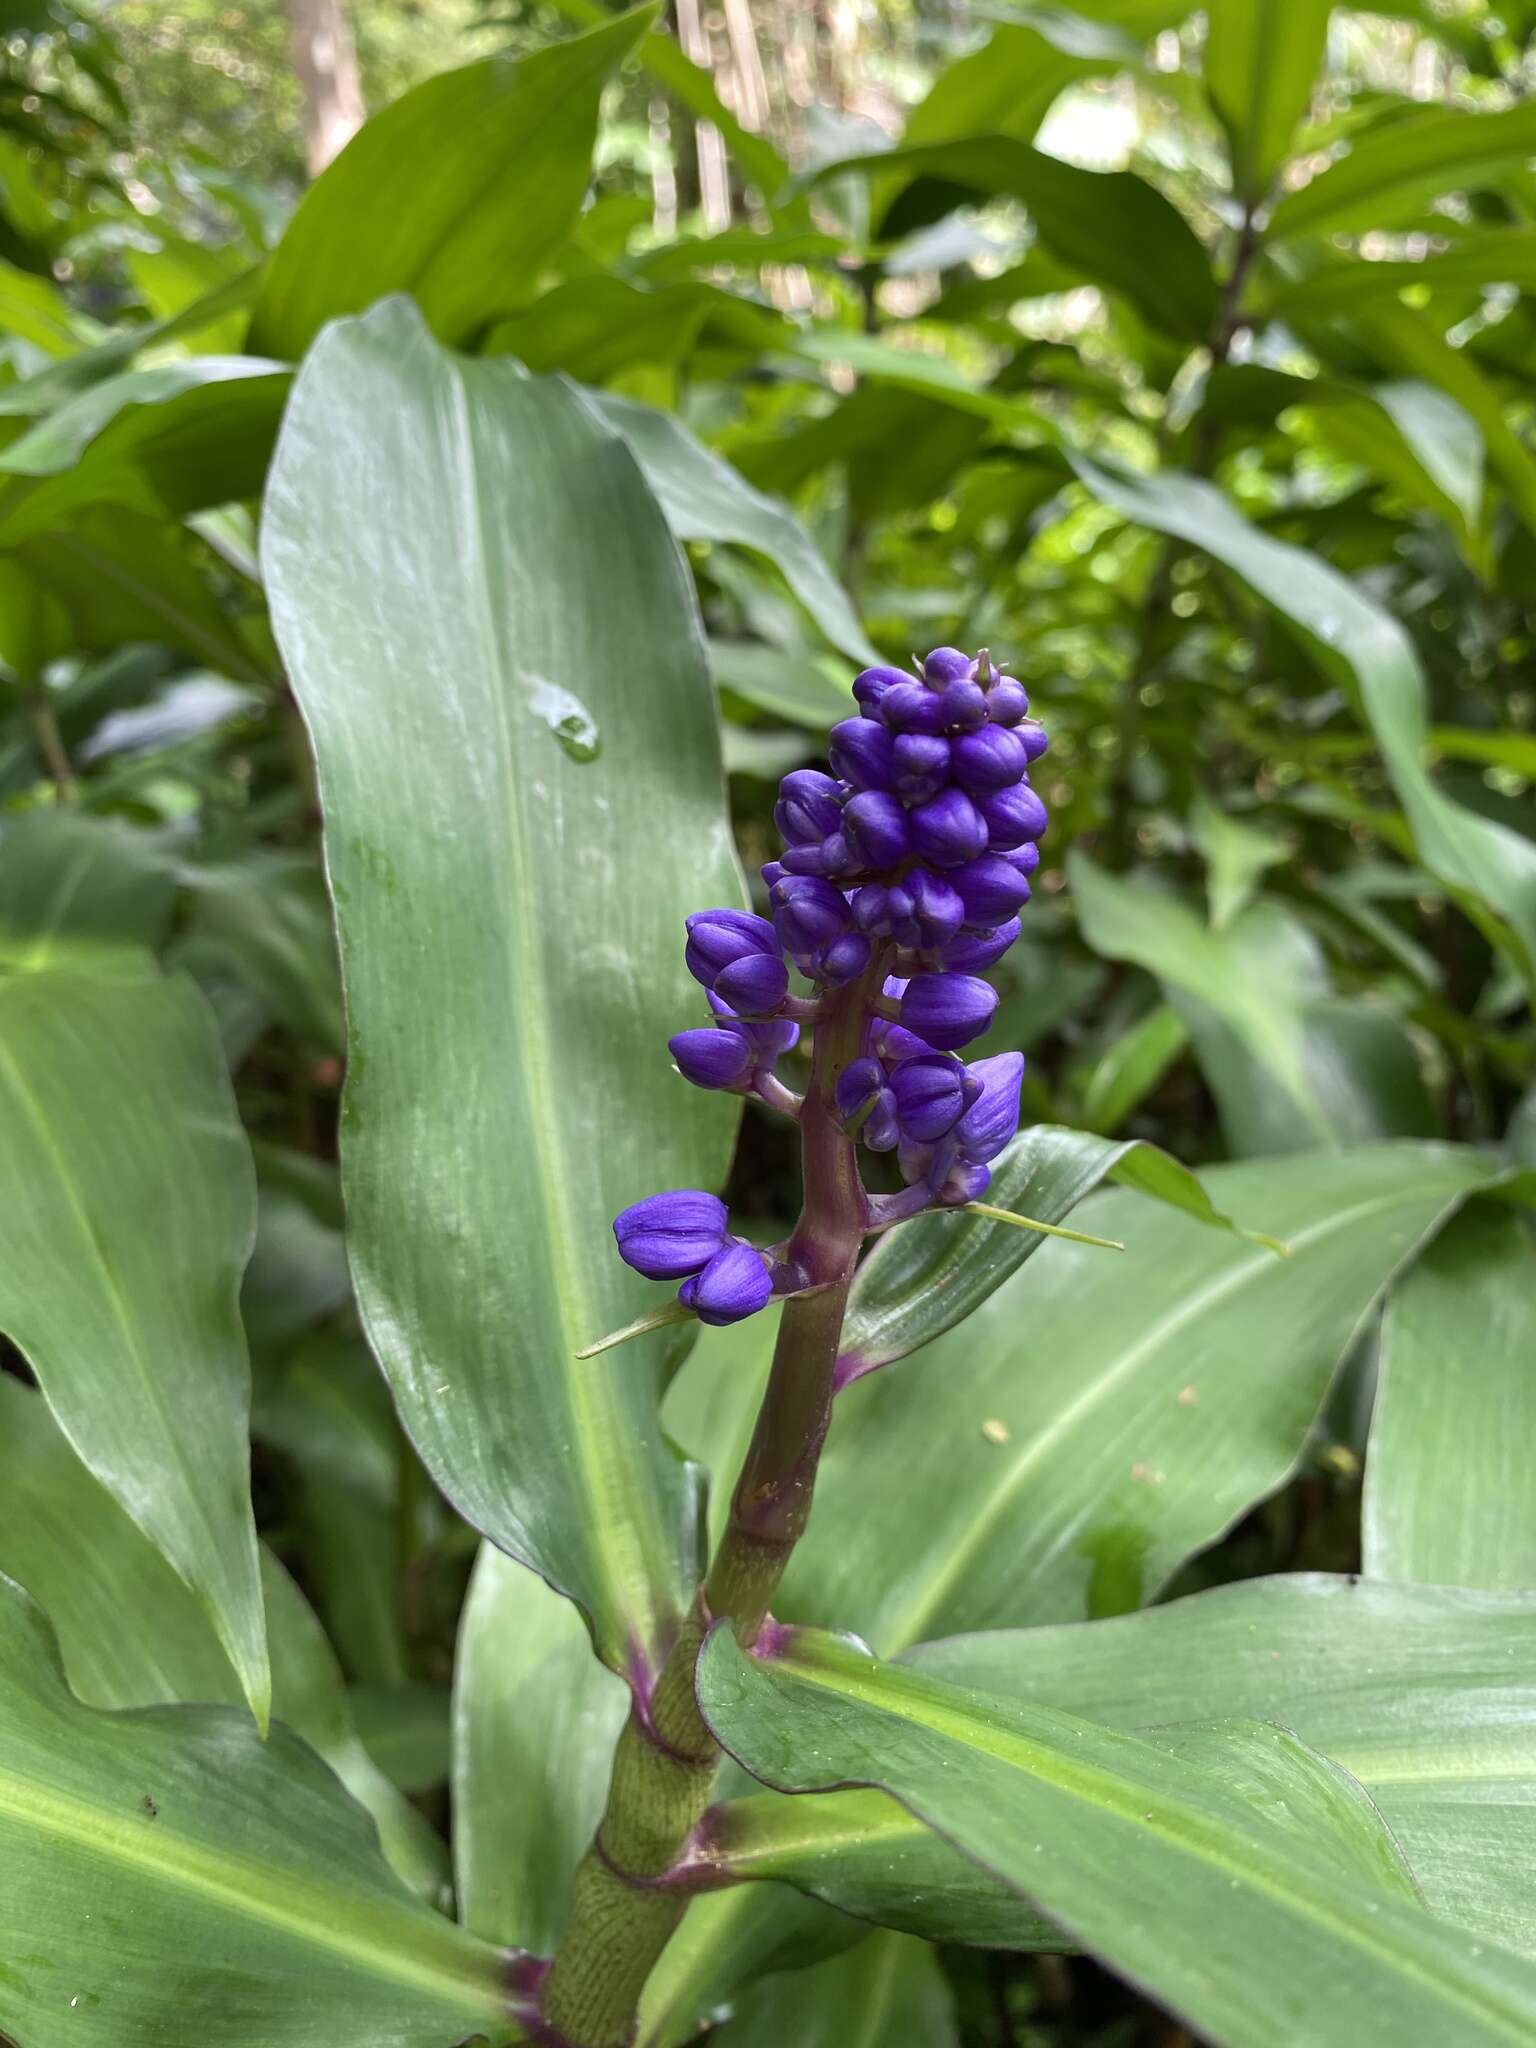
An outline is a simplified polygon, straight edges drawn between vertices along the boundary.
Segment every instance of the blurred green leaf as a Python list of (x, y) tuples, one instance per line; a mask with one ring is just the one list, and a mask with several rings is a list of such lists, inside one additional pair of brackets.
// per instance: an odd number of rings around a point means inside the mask
[(1354, 138), (1346, 154), (1298, 190), (1283, 196), (1273, 212), (1267, 235), (1276, 243), (1295, 236), (1380, 231), (1411, 222), (1422, 202), (1454, 189), (1478, 186), (1536, 155), (1536, 107), (1526, 104), (1486, 115), (1444, 105), (1406, 105), (1390, 119)]
[(908, 1936), (881, 1932), (866, 1938), (850, 1951), (805, 1970), (768, 1978), (748, 1992), (734, 2015), (715, 2037), (719, 2048), (783, 2048), (788, 2041), (800, 2048), (959, 2048), (960, 2039), (953, 1991), (932, 1949)]
[(1203, 63), (1206, 92), (1227, 136), (1235, 193), (1251, 208), (1265, 197), (1291, 151), (1293, 134), (1307, 113), (1324, 56), (1332, 0), (1212, 0)]

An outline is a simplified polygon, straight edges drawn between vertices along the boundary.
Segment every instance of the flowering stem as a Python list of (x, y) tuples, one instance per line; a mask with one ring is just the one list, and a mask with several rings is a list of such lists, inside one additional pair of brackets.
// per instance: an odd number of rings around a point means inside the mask
[(643, 1985), (685, 1910), (689, 1893), (682, 1872), (690, 1837), (709, 1803), (719, 1752), (693, 1697), (694, 1663), (711, 1622), (729, 1616), (744, 1647), (756, 1641), (785, 1568), (808, 1519), (817, 1465), (831, 1416), (834, 1376), (849, 1286), (870, 1219), (853, 1143), (839, 1120), (835, 1100), (836, 1077), (862, 1050), (865, 1025), (887, 968), (878, 952), (864, 976), (823, 998), (808, 1089), (800, 1114), (805, 1202), (787, 1253), (805, 1274), (808, 1291), (785, 1302), (769, 1381), (715, 1559), (648, 1698), (638, 1691), (616, 1751), (605, 1813), (577, 1875), (572, 1917), (544, 1986), (543, 2009), (547, 2048), (628, 2048)]

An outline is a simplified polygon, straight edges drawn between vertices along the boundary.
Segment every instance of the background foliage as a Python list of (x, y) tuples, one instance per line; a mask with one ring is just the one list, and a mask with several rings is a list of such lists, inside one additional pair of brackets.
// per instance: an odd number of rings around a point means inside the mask
[[(913, 1239), (862, 1277), (853, 1340), (868, 1365), (933, 1346), (850, 1395), (785, 1609), (949, 1677), (1130, 1727), (1197, 1714), (1281, 1719), (1373, 1792), (1432, 1906), (1529, 1954), (1516, 1785), (1529, 1781), (1528, 1706), (1492, 1726), (1499, 1771), (1456, 1772), (1479, 1657), (1528, 1686), (1535, 1531), (1519, 1461), (1530, 1394), (1536, 948), (1535, 6), (1426, 0), (1371, 12), (1305, 0), (1089, 0), (977, 10), (772, 3), (612, 17), (586, 0), (505, 12), (366, 1), (354, 21), (371, 123), (305, 191), (302, 99), (275, 9), (52, 4), (6, 8), (0, 131), (0, 1385), (0, 1565), (49, 1615), (73, 1698), (35, 1608), (5, 1608), (15, 1723), (46, 1752), (50, 1717), (78, 1717), (77, 1774), (47, 1825), (94, 1828), (127, 1870), (164, 1811), (183, 1882), (233, 1837), (261, 1912), (211, 1905), (185, 1950), (236, 1940), (265, 2000), (253, 2040), (446, 2041), (497, 2023), (495, 1941), (550, 1948), (622, 1704), (569, 1606), (478, 1532), (573, 1596), (611, 1663), (650, 1652), (688, 1578), (702, 1488), (649, 1418), (718, 1478), (734, 1469), (766, 1351), (755, 1328), (566, 1372), (567, 1354), (636, 1310), (603, 1242), (607, 1216), (658, 1178), (721, 1180), (733, 1131), (721, 1102), (684, 1102), (659, 1045), (687, 1000), (672, 944), (680, 915), (739, 886), (720, 812), (713, 705), (741, 865), (767, 858), (777, 777), (815, 757), (855, 665), (950, 640), (1011, 656), (1049, 726), (1047, 863), (984, 1051), (1025, 1050), (1027, 1134), (1005, 1200), (1054, 1218), (1108, 1177), (1086, 1215), (1126, 1252)], [(735, 2000), (720, 2040), (923, 2040), (1062, 2048), (1191, 2038), (1087, 1959), (1035, 1953), (1012, 1892), (985, 1932), (898, 1916), (817, 1835), (768, 1818), (738, 1853), (782, 1885), (697, 1905), (648, 1994), (645, 2041), (675, 2041)], [(1237, 1655), (1249, 1617), (1402, 1656), (1431, 1789), (1394, 1789), (1344, 1664), (1278, 1711)], [(797, 1199), (787, 1141), (749, 1108), (729, 1173), (732, 1208), (771, 1235)], [(77, 2038), (75, 2007), (19, 1970), (0, 2011), (22, 2048)], [(983, 1303), (971, 1321), (888, 1336), (928, 1259)], [(152, 1943), (131, 2015), (109, 2004), (87, 2039), (166, 2039)], [(757, 1715), (719, 1649), (712, 1669), (764, 1780)], [(175, 1988), (190, 2043), (221, 1994), (191, 1966)], [(918, 1807), (944, 1773), (917, 1734), (898, 1760)], [(323, 797), (353, 1037), (349, 1048), (319, 837)], [(293, 1991), (304, 1920), (349, 1930)], [(1167, 1670), (1189, 1698), (1125, 1699), (1129, 1668)], [(1053, 1912), (1103, 1952), (1067, 1871)], [(1209, 1588), (1208, 1630), (1149, 1603)], [(53, 1961), (102, 1997), (82, 1938)], [(352, 1264), (342, 1241), (338, 1136), (347, 1141)], [(1374, 1581), (1342, 1624), (1332, 1578)], [(1476, 1784), (1478, 1856), (1452, 1811)]]

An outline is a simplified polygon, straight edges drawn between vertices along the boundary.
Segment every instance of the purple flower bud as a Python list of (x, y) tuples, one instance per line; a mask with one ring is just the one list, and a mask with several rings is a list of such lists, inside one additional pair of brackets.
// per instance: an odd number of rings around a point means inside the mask
[(1028, 899), (1030, 892), (1029, 882), (1007, 860), (994, 855), (985, 855), (951, 871), (950, 877), (964, 907), (964, 921), (968, 925), (980, 928), (997, 927), (1013, 917)]
[(945, 685), (941, 698), (941, 707), (945, 726), (952, 731), (969, 732), (985, 726), (988, 719), (988, 701), (985, 693), (978, 683), (968, 678), (959, 678)]
[(931, 1055), (936, 1049), (913, 1032), (887, 1020), (880, 1020), (871, 1033), (872, 1040), (886, 1065), (893, 1068), (910, 1059)]
[(1018, 937), (1021, 927), (1017, 917), (993, 930), (961, 934), (944, 946), (940, 955), (944, 970), (970, 974), (980, 973), (1000, 960)]
[(864, 791), (851, 798), (843, 810), (843, 834), (855, 856), (869, 869), (881, 870), (897, 866), (911, 851), (906, 811), (895, 797), (883, 791)]
[(986, 982), (970, 975), (951, 973), (925, 973), (913, 978), (901, 1000), (900, 1023), (937, 1051), (954, 1051), (974, 1040), (986, 1030), (999, 1001), (997, 992)]
[(776, 1010), (788, 993), (788, 969), (776, 950), (772, 956), (757, 953), (745, 955), (721, 970), (714, 979), (714, 992), (740, 1015), (745, 1017), (764, 1016)]
[(773, 1018), (760, 1021), (742, 1020), (734, 1026), (745, 1035), (752, 1052), (753, 1071), (767, 1071), (782, 1056), (794, 1048), (799, 1039), (800, 1028), (797, 1022), (787, 1019)]
[(835, 1103), (839, 1114), (845, 1121), (850, 1121), (864, 1110), (877, 1096), (884, 1084), (884, 1071), (878, 1059), (866, 1056), (853, 1061), (838, 1075), (834, 1090)]
[(912, 679), (907, 672), (891, 666), (879, 665), (864, 670), (853, 680), (852, 693), (861, 706), (865, 716), (871, 718), (878, 715), (877, 708), (884, 696), (892, 687), (909, 683)]
[(1026, 879), (1032, 877), (1039, 867), (1041, 857), (1038, 843), (1027, 842), (1023, 845), (1005, 853), (1002, 857), (1008, 860)]
[(892, 779), (889, 786), (908, 803), (918, 802), (936, 795), (950, 780), (950, 750), (948, 741), (941, 736), (915, 732), (898, 734), (892, 746)]
[(984, 852), (987, 844), (987, 826), (977, 809), (963, 792), (952, 787), (911, 811), (910, 821), (913, 846), (921, 857), (941, 867), (951, 867), (974, 858)]
[(769, 921), (754, 914), (728, 909), (718, 909), (693, 914), (684, 921), (688, 937), (685, 958), (689, 972), (708, 989), (720, 971), (744, 956), (759, 955), (778, 957), (778, 940)]
[(827, 880), (814, 876), (787, 874), (770, 891), (773, 925), (781, 946), (799, 961), (851, 927), (852, 915), (846, 897)]
[(694, 1085), (710, 1089), (731, 1088), (746, 1078), (753, 1065), (753, 1049), (744, 1031), (728, 1024), (685, 1030), (668, 1039), (668, 1047), (682, 1075)]
[(678, 1293), (679, 1304), (696, 1312), (702, 1322), (716, 1327), (734, 1323), (761, 1310), (772, 1297), (772, 1273), (767, 1259), (752, 1246), (734, 1240), (717, 1252), (696, 1276), (686, 1280)]
[(715, 1196), (695, 1189), (658, 1193), (627, 1207), (614, 1221), (613, 1228), (620, 1255), (630, 1267), (652, 1279), (674, 1279), (699, 1272), (727, 1242), (725, 1205)]
[(900, 1142), (901, 1132), (891, 1092), (886, 1088), (876, 1097), (874, 1105), (859, 1132), (860, 1139), (869, 1149), (883, 1152), (895, 1149)]
[(1009, 788), (994, 791), (976, 798), (977, 807), (987, 823), (990, 847), (995, 851), (1010, 850), (1037, 839), (1045, 832), (1048, 822), (1046, 809), (1038, 794), (1025, 783), (1021, 782)]
[(892, 735), (884, 725), (865, 717), (855, 717), (843, 721), (832, 728), (829, 741), (830, 762), (836, 774), (857, 789), (890, 789), (894, 787)]
[(817, 843), (787, 848), (781, 864), (786, 872), (797, 875), (840, 876), (855, 873), (860, 863), (842, 830)]
[(994, 724), (960, 736), (952, 745), (953, 778), (965, 789), (973, 793), (993, 791), (1017, 783), (1027, 768), (1027, 754), (1024, 744), (1017, 734)]
[(952, 681), (971, 677), (973, 666), (972, 659), (954, 647), (942, 646), (931, 651), (922, 663), (925, 680), (935, 689), (941, 690)]
[(972, 1078), (982, 1082), (982, 1093), (956, 1124), (954, 1134), (962, 1160), (971, 1165), (986, 1163), (997, 1156), (1017, 1132), (1020, 1113), (1020, 1092), (1025, 1060), (1021, 1053), (1009, 1052), (974, 1062), (969, 1069)]
[(885, 724), (895, 732), (938, 734), (942, 732), (943, 722), (940, 700), (934, 692), (915, 680), (907, 679), (887, 691), (880, 700), (879, 714)]
[(981, 1199), (991, 1182), (991, 1174), (987, 1166), (956, 1161), (935, 1191), (936, 1199), (946, 1205), (960, 1206), (967, 1202)]
[(819, 842), (839, 828), (842, 797), (836, 782), (829, 776), (817, 770), (804, 769), (794, 771), (782, 779), (774, 812), (774, 822), (788, 846)]
[(1045, 754), (1048, 749), (1048, 736), (1043, 726), (1036, 720), (1023, 720), (1018, 728), (1018, 733), (1025, 746), (1027, 757), (1031, 763)]
[(907, 875), (899, 891), (904, 900), (899, 914), (893, 918), (892, 934), (902, 945), (915, 948), (927, 948), (942, 945), (957, 932), (965, 916), (964, 904), (948, 880), (917, 867)]
[(758, 871), (764, 884), (770, 891), (787, 871), (781, 862), (775, 860), (764, 863)]
[(872, 950), (869, 939), (858, 931), (848, 931), (828, 941), (813, 958), (808, 970), (812, 979), (839, 987), (859, 977), (869, 965)]
[(911, 1059), (894, 1068), (889, 1084), (897, 1121), (903, 1138), (920, 1142), (933, 1142), (948, 1132), (965, 1111), (965, 1070), (957, 1060), (943, 1055), (929, 1055)]
[(1015, 727), (1026, 715), (1028, 708), (1028, 697), (1022, 684), (1012, 677), (1003, 676), (993, 683), (988, 692), (989, 715), (994, 724), (1004, 727)]
[(860, 929), (873, 939), (892, 936), (893, 923), (899, 909), (904, 912), (911, 900), (899, 885), (868, 884), (855, 891), (851, 900), (853, 915)]

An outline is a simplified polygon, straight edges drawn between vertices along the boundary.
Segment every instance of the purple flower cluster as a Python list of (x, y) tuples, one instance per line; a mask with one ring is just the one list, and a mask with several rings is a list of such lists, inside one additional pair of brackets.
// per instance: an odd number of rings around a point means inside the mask
[[(799, 1103), (774, 1073), (775, 1064), (836, 992), (859, 982), (867, 1010), (863, 1050), (834, 1080), (836, 1112), (870, 1149), (895, 1152), (908, 1193), (869, 1200), (871, 1228), (930, 1206), (976, 1200), (989, 1182), (988, 1164), (1017, 1130), (1023, 1057), (1011, 1053), (965, 1065), (953, 1055), (986, 1031), (999, 998), (980, 974), (1002, 957), (1018, 934), (1047, 818), (1028, 771), (1047, 746), (1021, 685), (981, 655), (941, 647), (928, 655), (915, 676), (887, 666), (865, 670), (853, 685), (861, 712), (832, 728), (829, 773), (800, 769), (784, 777), (774, 813), (785, 851), (762, 869), (771, 917), (721, 908), (688, 918), (686, 964), (705, 989), (714, 1021), (669, 1041), (677, 1067), (695, 1085), (752, 1094), (794, 1115)], [(633, 1205), (614, 1224), (621, 1257), (650, 1278), (683, 1278), (678, 1301), (708, 1322), (735, 1321), (804, 1281), (781, 1251), (761, 1252), (726, 1233), (726, 1210), (712, 1195), (680, 1190)], [(815, 988), (809, 1000), (790, 993), (790, 964)]]

